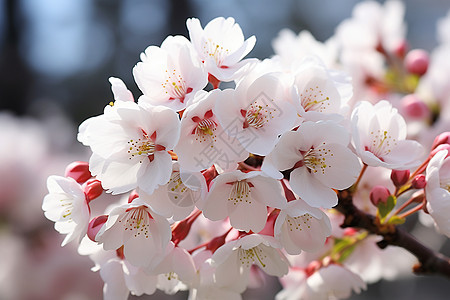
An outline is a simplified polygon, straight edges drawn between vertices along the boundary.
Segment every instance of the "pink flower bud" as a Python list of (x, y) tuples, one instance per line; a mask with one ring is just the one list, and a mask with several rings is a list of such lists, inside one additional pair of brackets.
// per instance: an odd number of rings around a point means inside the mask
[(349, 228), (345, 228), (343, 233), (344, 233), (345, 236), (353, 236), (358, 233), (358, 230), (352, 227), (347, 227)]
[(414, 49), (409, 52), (406, 56), (404, 62), (405, 68), (406, 68), (408, 72), (421, 76), (426, 73), (429, 63), (429, 55), (427, 51), (420, 49)]
[(85, 182), (92, 177), (92, 176), (89, 170), (89, 164), (86, 162), (76, 161), (71, 163), (66, 167), (65, 174), (66, 177), (70, 177), (76, 180), (80, 184)]
[(408, 170), (392, 170), (391, 175), (391, 179), (395, 186), (398, 187), (399, 187), (405, 184), (408, 180), (410, 176), (410, 171)]
[(378, 205), (380, 202), (387, 203), (387, 200), (388, 198), (391, 194), (389, 190), (385, 187), (380, 185), (373, 187), (370, 193), (370, 199), (373, 205), (378, 206)]
[(425, 187), (426, 185), (426, 178), (424, 174), (420, 174), (416, 176), (415, 176), (411, 183), (412, 187), (415, 189), (421, 189)]
[(88, 238), (95, 242), (96, 242), (95, 238), (97, 234), (103, 225), (104, 224), (105, 224), (108, 218), (108, 216), (106, 215), (99, 215), (101, 216), (94, 217), (89, 223), (87, 233)]
[(413, 94), (409, 94), (402, 98), (401, 103), (401, 110), (403, 115), (412, 119), (424, 119), (430, 116), (430, 110), (428, 107), (420, 98)]
[(444, 144), (450, 144), (450, 132), (447, 131), (442, 133), (437, 136), (436, 137), (433, 143), (432, 148), (433, 149), (434, 149), (438, 146)]
[(96, 179), (89, 179), (84, 185), (84, 192), (87, 198), (88, 202), (89, 202), (95, 199), (101, 195), (104, 190), (103, 189), (100, 181)]
[(409, 47), (407, 42), (406, 40), (402, 40), (394, 49), (394, 54), (401, 58), (403, 58), (406, 54), (407, 51)]

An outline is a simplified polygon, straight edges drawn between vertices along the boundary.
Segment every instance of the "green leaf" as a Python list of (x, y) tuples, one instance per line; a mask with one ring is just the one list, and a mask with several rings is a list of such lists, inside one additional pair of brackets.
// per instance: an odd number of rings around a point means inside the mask
[(392, 211), (396, 204), (397, 200), (398, 199), (394, 196), (392, 195), (390, 196), (389, 196), (386, 202), (387, 203), (380, 202), (377, 207), (378, 207), (378, 211), (381, 219), (381, 222), (383, 222), (388, 214)]
[(402, 218), (396, 215), (392, 216), (388, 221), (388, 225), (389, 224), (399, 225), (405, 223), (405, 218)]
[(340, 239), (336, 238), (335, 243), (332, 250), (331, 255), (337, 262), (342, 263), (343, 263), (348, 256), (353, 252), (356, 246), (355, 242), (358, 240), (354, 237), (344, 237)]

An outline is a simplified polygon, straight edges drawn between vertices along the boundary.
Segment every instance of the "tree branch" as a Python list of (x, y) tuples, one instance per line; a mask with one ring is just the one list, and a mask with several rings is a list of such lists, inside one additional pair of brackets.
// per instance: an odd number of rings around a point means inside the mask
[(345, 219), (341, 227), (355, 227), (367, 230), (368, 232), (382, 236), (383, 240), (378, 243), (378, 246), (383, 249), (389, 245), (401, 247), (413, 254), (420, 262), (413, 267), (413, 272), (418, 275), (429, 274), (438, 274), (446, 277), (450, 280), (450, 258), (443, 255), (430, 249), (417, 240), (415, 237), (401, 228), (392, 224), (380, 224), (375, 217), (360, 210), (353, 204), (352, 197), (352, 193), (347, 190), (338, 192), (339, 202), (335, 208), (345, 215)]

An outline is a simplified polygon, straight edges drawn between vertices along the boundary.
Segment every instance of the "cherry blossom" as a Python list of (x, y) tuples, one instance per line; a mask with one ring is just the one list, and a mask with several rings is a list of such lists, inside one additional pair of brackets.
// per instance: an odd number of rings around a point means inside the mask
[(404, 5), (401, 1), (391, 0), (382, 5), (374, 1), (366, 1), (355, 6), (352, 13), (352, 18), (343, 21), (337, 28), (337, 37), (343, 45), (353, 50), (368, 51), (374, 51), (379, 47), (392, 53), (400, 47), (405, 40), (406, 30), (406, 26), (404, 23)]
[(374, 105), (362, 100), (355, 108), (352, 113), (351, 119), (352, 123), (352, 135), (356, 151), (364, 163), (370, 166), (380, 166), (391, 169), (402, 170), (408, 169), (419, 164), (424, 153), (423, 148), (418, 142), (411, 140), (406, 140), (406, 124), (403, 118), (389, 102), (385, 101), (381, 101)]
[(320, 269), (308, 278), (308, 286), (314, 291), (316, 299), (329, 299), (330, 295), (336, 298), (347, 298), (351, 295), (352, 291), (359, 294), (361, 291), (366, 289), (367, 287), (361, 277), (342, 266), (335, 264), (331, 264), (328, 266)]
[(104, 251), (101, 246), (87, 239), (83, 239), (78, 250), (81, 255), (88, 255), (95, 264), (91, 271), (99, 272), (102, 279), (104, 281), (103, 294), (105, 300), (127, 300), (130, 293), (137, 296), (145, 294), (152, 295), (156, 290), (157, 276), (147, 274), (143, 268), (132, 265), (123, 257), (123, 249)]
[(295, 109), (290, 102), (290, 94), (286, 92), (283, 82), (279, 79), (276, 73), (272, 74), (265, 74), (255, 80), (246, 80), (240, 83), (235, 90), (229, 89), (223, 91), (220, 98), (216, 104), (216, 113), (220, 123), (226, 132), (232, 137), (237, 138), (242, 146), (249, 152), (260, 155), (266, 155), (272, 150), (277, 140), (279, 135), (293, 127), (296, 118)]
[(288, 263), (285, 257), (278, 249), (280, 246), (273, 237), (269, 236), (255, 234), (251, 234), (227, 243), (218, 249), (216, 251), (212, 257), (212, 265), (216, 267), (214, 277), (215, 281), (223, 285), (233, 286), (235, 291), (243, 292), (247, 286), (250, 267), (254, 264), (256, 265), (269, 275), (280, 277), (288, 273)]
[(168, 294), (174, 294), (181, 289), (185, 290), (187, 284), (191, 285), (196, 283), (198, 280), (194, 263), (191, 255), (184, 249), (170, 242), (167, 251), (168, 252), (164, 259), (154, 268), (152, 268), (149, 272), (153, 274), (160, 274), (158, 277), (158, 283), (157, 287)]
[(184, 109), (190, 102), (193, 98), (196, 92), (203, 89), (207, 84), (207, 73), (195, 53), (189, 41), (184, 36), (169, 36), (162, 42), (161, 47), (153, 46), (149, 46), (141, 56), (141, 61), (133, 68), (133, 74), (137, 84), (145, 96), (139, 97), (139, 102), (149, 103), (153, 105), (161, 105), (166, 106), (177, 111)]
[(196, 51), (209, 73), (221, 81), (230, 81), (235, 79), (239, 76), (239, 72), (250, 63), (254, 63), (256, 59), (248, 59), (242, 60), (253, 48), (257, 39), (253, 36), (244, 41), (244, 37), (241, 29), (234, 19), (230, 17), (226, 19), (221, 16), (212, 20), (202, 29), (200, 21), (195, 18), (188, 19), (186, 23), (191, 41)]
[(292, 190), (311, 206), (318, 207), (331, 208), (337, 204), (337, 197), (333, 189), (344, 189), (350, 187), (356, 180), (361, 168), (358, 158), (348, 147), (349, 141), (349, 134), (345, 128), (331, 121), (322, 121), (318, 122), (303, 122), (296, 131), (290, 131), (283, 134), (274, 149), (265, 159), (262, 166), (262, 170), (272, 177), (282, 179), (282, 174), (278, 171), (283, 171), (293, 169), (290, 175), (290, 183)]
[(167, 246), (171, 238), (171, 232), (168, 221), (164, 218), (154, 213), (148, 205), (137, 197), (131, 203), (119, 206), (113, 209), (110, 213), (108, 219), (96, 236), (96, 241), (103, 244), (104, 250), (115, 250), (119, 248), (123, 245), (123, 253), (126, 259), (132, 264), (137, 267), (148, 267), (151, 265), (155, 265), (160, 262)]
[(180, 125), (176, 113), (169, 109), (161, 106), (140, 106), (133, 102), (121, 102), (116, 106), (116, 103), (110, 111), (101, 116), (89, 119), (80, 125), (81, 141), (90, 147), (93, 153), (89, 162), (91, 173), (101, 181), (104, 188), (115, 194), (126, 192), (138, 187), (150, 194), (159, 185), (165, 184), (169, 181), (171, 172), (171, 156), (167, 151), (173, 149), (179, 138)]
[(293, 201), (288, 202), (286, 206), (281, 211), (276, 220), (274, 228), (274, 234), (280, 241), (287, 253), (292, 254), (290, 255), (299, 254), (303, 250), (313, 252), (323, 247), (326, 239), (331, 233), (331, 226), (330, 221), (325, 213), (319, 209), (310, 206), (302, 200), (298, 199)]
[(399, 247), (388, 247), (384, 249), (380, 249), (377, 244), (382, 238), (372, 235), (360, 241), (353, 251), (345, 261), (345, 266), (354, 273), (358, 274), (367, 283), (374, 283), (381, 279), (391, 280), (409, 272), (415, 262), (415, 258), (407, 251)]
[(151, 295), (156, 291), (157, 276), (146, 275), (142, 268), (135, 267), (126, 261), (119, 258), (115, 258), (107, 261), (100, 269), (100, 274), (105, 283), (104, 288), (104, 300), (112, 299), (111, 300), (121, 299), (126, 300), (130, 292), (133, 295), (140, 296), (144, 294)]
[[(340, 72), (328, 70), (321, 61), (312, 57), (308, 57), (301, 61), (301, 62), (295, 70), (295, 79), (294, 84), (298, 92), (299, 103), (298, 108), (298, 115), (307, 120), (316, 121), (327, 118), (324, 115), (335, 114), (341, 114), (345, 113), (347, 103), (352, 96), (352, 87), (350, 77)], [(338, 120), (344, 117), (340, 115), (333, 117)]]
[(312, 275), (308, 276), (302, 271), (293, 272), (288, 274), (284, 280), (285, 284), (284, 290), (277, 294), (276, 299), (279, 300), (292, 300), (296, 299), (315, 300), (342, 299), (350, 297), (352, 291), (359, 293), (367, 288), (363, 280), (356, 274), (344, 267), (336, 264), (332, 264), (321, 268), (313, 273)]
[(47, 186), (49, 194), (44, 197), (42, 208), (47, 219), (55, 222), (55, 229), (62, 234), (67, 234), (61, 245), (63, 246), (72, 241), (76, 241), (79, 243), (82, 237), (86, 234), (90, 216), (90, 210), (82, 187), (73, 178), (69, 178), (53, 175), (47, 179)]
[(203, 204), (199, 206), (203, 211), (203, 214), (209, 219), (215, 221), (229, 217), (231, 225), (235, 228), (244, 231), (249, 231), (258, 232), (262, 230), (266, 222), (267, 214), (267, 206), (275, 208), (282, 208), (286, 203), (286, 199), (282, 196), (281, 185), (275, 180), (265, 176), (261, 172), (257, 171), (246, 173), (239, 171), (233, 171), (221, 174), (213, 180), (210, 190)]
[(181, 130), (179, 142), (174, 149), (178, 156), (178, 160), (182, 169), (193, 171), (200, 171), (209, 168), (212, 164), (217, 164), (223, 169), (234, 168), (237, 162), (245, 160), (248, 156), (248, 152), (244, 150), (239, 141), (235, 138), (230, 137), (224, 130), (223, 126), (219, 122), (215, 106), (217, 102), (222, 96), (222, 91), (218, 90), (214, 90), (208, 93), (206, 92), (200, 92), (196, 94), (194, 103), (184, 112), (181, 122)]
[(139, 197), (151, 207), (158, 214), (167, 218), (171, 218), (175, 221), (180, 221), (187, 217), (194, 209), (196, 202), (204, 198), (207, 191), (206, 181), (200, 172), (189, 172), (180, 170), (178, 162), (173, 162), (172, 168), (172, 173), (169, 182), (166, 184), (158, 187), (152, 194), (148, 194), (143, 191), (139, 191)]
[(427, 184), (425, 188), (427, 203), (427, 210), (435, 222), (435, 226), (439, 232), (449, 237), (450, 237), (450, 221), (448, 217), (450, 212), (450, 160), (447, 150), (441, 150), (433, 156), (428, 165), (426, 171), (426, 176)]
[(279, 32), (277, 37), (273, 40), (272, 45), (274, 51), (280, 58), (283, 65), (286, 68), (290, 70), (294, 61), (300, 61), (306, 57), (313, 55), (319, 58), (324, 62), (326, 66), (331, 67), (334, 65), (337, 58), (337, 47), (336, 43), (332, 38), (324, 42), (324, 43), (317, 41), (309, 31), (303, 29), (297, 36), (292, 30), (284, 29)]
[(231, 299), (234, 300), (241, 300), (241, 290), (237, 291), (233, 290), (233, 286), (227, 286), (227, 282), (214, 282), (214, 277), (215, 267), (213, 267), (210, 260), (213, 254), (211, 250), (202, 250), (204, 251), (199, 251), (193, 254), (193, 259), (199, 276), (199, 280), (198, 284), (191, 286), (189, 293), (189, 299), (202, 300), (214, 299), (225, 300)]

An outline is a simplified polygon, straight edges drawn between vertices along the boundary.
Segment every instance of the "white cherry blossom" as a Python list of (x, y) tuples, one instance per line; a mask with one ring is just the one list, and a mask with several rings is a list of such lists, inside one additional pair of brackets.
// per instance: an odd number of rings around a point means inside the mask
[(347, 103), (352, 96), (352, 87), (350, 77), (341, 72), (328, 70), (321, 61), (313, 57), (306, 57), (298, 66), (295, 70), (295, 76), (294, 85), (298, 93), (298, 97), (297, 112), (300, 117), (310, 121), (316, 121), (330, 118), (331, 113), (337, 121), (344, 118), (338, 114), (344, 114), (348, 109)]
[(196, 92), (203, 89), (208, 83), (208, 75), (195, 53), (190, 42), (184, 36), (168, 36), (160, 46), (149, 46), (141, 56), (141, 61), (133, 68), (133, 74), (137, 84), (143, 93), (143, 97), (139, 98), (139, 102), (149, 103), (153, 105), (161, 105), (166, 106), (176, 111), (184, 109), (192, 100)]
[(356, 181), (361, 169), (361, 165), (357, 157), (348, 147), (350, 137), (348, 131), (343, 127), (331, 121), (322, 121), (318, 122), (303, 122), (296, 131), (290, 131), (283, 134), (275, 148), (265, 159), (262, 166), (262, 170), (272, 177), (280, 179), (284, 176), (278, 171), (283, 171), (293, 169), (290, 175), (290, 183), (292, 190), (311, 206), (318, 207), (330, 208), (336, 205), (338, 200), (334, 189), (342, 190), (348, 188)]
[(406, 30), (406, 26), (404, 22), (404, 13), (405, 9), (404, 5), (401, 1), (391, 0), (382, 5), (374, 1), (367, 1), (357, 4), (354, 8), (352, 14), (352, 18), (343, 21), (337, 28), (336, 35), (341, 44), (345, 47), (344, 51), (374, 51), (381, 46), (383, 50), (392, 53), (405, 41)]
[(364, 163), (370, 166), (381, 166), (390, 169), (402, 170), (409, 169), (419, 164), (424, 153), (423, 148), (418, 142), (411, 140), (406, 140), (407, 129), (406, 124), (403, 118), (398, 112), (388, 101), (383, 100), (373, 105), (365, 101), (360, 102), (355, 108), (352, 113), (351, 119), (352, 125), (352, 134), (355, 147), (357, 153)]
[(317, 300), (344, 299), (350, 297), (352, 291), (359, 293), (367, 288), (366, 285), (359, 275), (356, 274), (344, 267), (336, 264), (330, 264), (330, 265), (323, 267), (311, 274), (307, 274), (302, 270), (292, 270), (287, 276), (283, 278), (283, 285), (284, 289), (277, 294), (275, 300), (293, 300), (297, 299), (308, 300)]
[(267, 206), (275, 208), (282, 208), (286, 203), (286, 199), (283, 197), (280, 183), (272, 178), (264, 176), (262, 172), (256, 171), (245, 173), (238, 170), (221, 174), (214, 179), (204, 203), (199, 206), (203, 211), (203, 215), (214, 222), (229, 217), (231, 225), (235, 228), (244, 231), (249, 231), (258, 232), (263, 229), (267, 218)]
[(204, 251), (199, 251), (193, 254), (193, 259), (199, 276), (199, 280), (198, 284), (191, 286), (189, 293), (189, 300), (207, 300), (211, 299), (226, 300), (242, 300), (241, 291), (235, 291), (232, 286), (227, 286), (227, 283), (218, 282), (214, 282), (214, 276), (215, 268), (211, 264), (211, 258), (213, 253), (209, 250), (202, 250)]
[(272, 150), (277, 141), (279, 135), (288, 130), (294, 127), (296, 116), (295, 108), (291, 103), (291, 94), (287, 92), (283, 83), (276, 72), (269, 74), (265, 74), (254, 80), (246, 80), (240, 83), (235, 90), (229, 89), (223, 91), (221, 97), (216, 104), (216, 112), (220, 123), (227, 133), (232, 137), (236, 137), (244, 148), (249, 152), (260, 155), (266, 155)]
[(190, 39), (194, 47), (209, 73), (221, 81), (230, 81), (235, 79), (239, 76), (239, 72), (250, 63), (256, 62), (256, 59), (246, 59), (242, 60), (253, 48), (257, 39), (253, 36), (244, 41), (244, 36), (240, 26), (236, 23), (234, 19), (230, 17), (226, 19), (221, 16), (212, 20), (202, 29), (200, 21), (195, 18), (188, 19), (186, 23), (189, 33)]
[(353, 272), (359, 275), (367, 283), (374, 283), (380, 280), (380, 279), (393, 280), (404, 274), (408, 274), (415, 263), (417, 259), (410, 253), (403, 248), (390, 246), (382, 249), (376, 244), (382, 239), (379, 236), (371, 235), (359, 242), (352, 253), (345, 260), (344, 265)]
[(104, 300), (118, 300), (120, 299), (127, 300), (129, 293), (136, 296), (142, 296), (143, 294), (152, 295), (156, 290), (157, 276), (154, 276), (146, 274), (143, 269), (134, 266), (126, 261), (119, 258), (109, 259), (101, 268), (100, 273), (102, 279), (105, 283), (104, 288)]
[(172, 173), (168, 183), (157, 188), (152, 194), (148, 194), (143, 191), (138, 192), (140, 198), (150, 206), (157, 213), (167, 218), (171, 218), (175, 221), (179, 221), (184, 219), (192, 212), (195, 207), (196, 202), (202, 199), (206, 196), (207, 188), (205, 179), (200, 172), (189, 172), (180, 170), (178, 162), (173, 162), (172, 168)]
[(302, 250), (312, 252), (314, 252), (324, 246), (326, 239), (331, 233), (331, 224), (329, 219), (325, 213), (319, 209), (310, 206), (301, 199), (297, 199), (287, 203), (286, 207), (281, 210), (275, 222), (274, 231), (274, 236), (280, 241), (287, 253), (292, 255), (299, 254)]
[(427, 203), (427, 209), (434, 221), (436, 229), (441, 233), (449, 237), (450, 237), (450, 221), (449, 217), (450, 213), (450, 158), (447, 150), (442, 150), (436, 153), (429, 163), (426, 170), (426, 176), (427, 184), (425, 188)]
[(93, 153), (89, 162), (91, 173), (101, 181), (104, 188), (115, 194), (126, 192), (138, 187), (148, 193), (152, 193), (157, 186), (165, 184), (169, 181), (171, 172), (171, 156), (167, 151), (173, 149), (179, 138), (180, 123), (177, 114), (171, 110), (162, 106), (140, 106), (133, 102), (120, 102), (103, 115), (89, 119), (79, 126), (82, 133), (82, 142), (90, 147)]
[(90, 210), (82, 186), (76, 182), (73, 178), (69, 178), (53, 175), (47, 178), (47, 186), (49, 193), (44, 198), (42, 208), (47, 219), (55, 222), (55, 229), (62, 234), (67, 234), (60, 246), (64, 246), (71, 241), (76, 241), (79, 243), (87, 231), (90, 215)]
[(154, 266), (161, 261), (171, 237), (171, 230), (168, 222), (165, 218), (154, 213), (148, 205), (137, 197), (130, 203), (114, 208), (110, 213), (106, 222), (97, 234), (95, 238), (97, 242), (102, 243), (104, 250), (115, 250), (119, 248), (123, 245), (123, 252), (126, 259), (132, 264), (137, 267), (145, 267)]
[(88, 255), (95, 265), (91, 270), (95, 272), (99, 271), (101, 277), (104, 282), (103, 291), (103, 296), (105, 300), (127, 300), (130, 293), (137, 296), (145, 294), (152, 295), (156, 290), (157, 276), (147, 274), (143, 268), (134, 266), (127, 261), (123, 256), (123, 249), (104, 251), (101, 246), (88, 239), (83, 239), (79, 249), (79, 254), (84, 255)]
[(245, 160), (248, 156), (248, 152), (242, 147), (240, 143), (235, 137), (231, 137), (225, 132), (223, 127), (219, 122), (215, 106), (217, 102), (222, 96), (222, 91), (217, 89), (210, 92), (198, 92), (195, 97), (194, 103), (184, 112), (181, 122), (181, 130), (179, 142), (174, 149), (178, 156), (178, 160), (182, 169), (193, 171), (200, 171), (208, 168), (214, 164), (218, 165), (223, 169), (227, 169), (234, 168), (237, 162)]
[(317, 41), (309, 31), (303, 29), (297, 36), (291, 29), (284, 29), (279, 32), (277, 37), (273, 40), (272, 44), (275, 54), (280, 57), (281, 62), (285, 68), (290, 70), (294, 62), (304, 59), (305, 57), (313, 55), (319, 58), (324, 62), (326, 66), (331, 67), (336, 63), (337, 57), (337, 49), (335, 41), (331, 38), (324, 42)]
[(134, 102), (134, 98), (131, 92), (127, 88), (125, 84), (120, 78), (110, 77), (109, 80), (115, 101), (111, 101), (110, 104), (105, 106), (103, 114), (98, 116), (89, 118), (80, 125), (77, 137), (78, 141), (86, 145), (90, 145), (91, 141), (95, 141), (95, 137), (91, 137), (92, 130), (89, 130), (90, 125), (96, 123), (97, 121), (105, 118), (109, 120), (116, 120), (119, 118), (116, 112), (118, 107), (127, 107), (134, 104), (129, 104)]
[(251, 266), (256, 265), (268, 275), (280, 277), (288, 273), (288, 263), (286, 258), (279, 250), (280, 246), (276, 240), (270, 236), (255, 234), (251, 234), (236, 240), (228, 242), (216, 250), (212, 257), (212, 264), (216, 269), (214, 276), (215, 281), (223, 285), (233, 286), (235, 291), (243, 292), (246, 288), (248, 284), (248, 280)]
[(175, 294), (179, 289), (185, 290), (187, 285), (197, 284), (198, 277), (192, 256), (184, 249), (170, 242), (167, 250), (167, 253), (162, 261), (155, 267), (150, 269), (148, 272), (152, 274), (158, 274), (158, 283), (157, 287), (162, 290), (167, 294)]
[(315, 299), (329, 299), (332, 297), (339, 299), (344, 299), (350, 297), (352, 291), (358, 294), (367, 288), (366, 284), (359, 275), (354, 273), (342, 266), (335, 264), (331, 264), (328, 266), (320, 269), (313, 274), (306, 280), (309, 287), (314, 293)]

